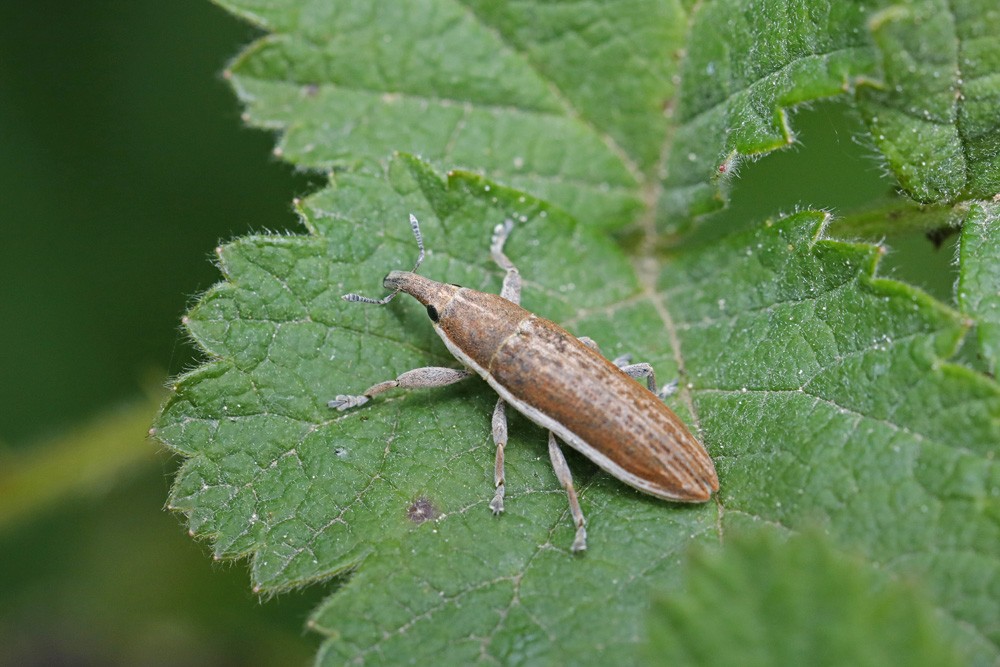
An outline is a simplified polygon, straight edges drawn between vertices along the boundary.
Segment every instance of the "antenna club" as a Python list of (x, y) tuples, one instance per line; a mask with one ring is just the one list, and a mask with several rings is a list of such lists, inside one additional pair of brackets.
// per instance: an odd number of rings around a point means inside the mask
[(417, 243), (419, 252), (418, 257), (412, 272), (416, 272), (424, 259), (425, 253), (423, 241), (419, 226), (419, 222), (415, 215), (411, 213), (409, 216), (410, 225)]

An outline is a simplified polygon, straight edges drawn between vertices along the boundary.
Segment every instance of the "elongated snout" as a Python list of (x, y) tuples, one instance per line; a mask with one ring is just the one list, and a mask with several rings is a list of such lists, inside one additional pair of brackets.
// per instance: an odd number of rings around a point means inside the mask
[(416, 274), (407, 271), (393, 270), (386, 275), (383, 280), (383, 287), (394, 291), (399, 290), (407, 292), (406, 285), (408, 284), (411, 277), (417, 277)]
[(412, 296), (425, 306), (434, 305), (439, 311), (443, 311), (446, 305), (459, 288), (453, 285), (444, 284), (411, 272), (394, 270), (384, 277), (383, 287), (394, 291), (399, 290)]

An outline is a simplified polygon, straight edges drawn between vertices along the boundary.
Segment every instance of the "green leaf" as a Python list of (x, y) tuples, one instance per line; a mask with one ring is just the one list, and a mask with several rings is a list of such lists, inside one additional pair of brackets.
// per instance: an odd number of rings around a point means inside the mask
[(996, 160), (1000, 149), (1000, 131), (996, 119), (1000, 96), (1000, 42), (995, 38), (1000, 30), (1000, 8), (991, 0), (966, 0), (955, 3), (929, 1), (893, 6), (875, 15), (870, 23), (882, 71), (881, 85), (861, 89), (861, 108), (878, 147), (907, 194), (920, 201), (949, 202), (967, 198), (990, 198), (1000, 190), (1000, 166)]
[(646, 664), (673, 667), (719, 665), (769, 666), (778, 665), (847, 665), (933, 667), (964, 664), (938, 633), (933, 611), (926, 599), (910, 586), (884, 580), (855, 561), (838, 554), (821, 536), (813, 534), (780, 542), (768, 531), (756, 531), (728, 538), (722, 554), (700, 550), (687, 565), (685, 592), (662, 597), (655, 603), (651, 616)]
[(986, 362), (988, 371), (995, 376), (1000, 355), (1000, 202), (972, 204), (963, 222), (959, 259), (961, 270), (957, 287), (958, 302), (963, 312), (975, 321), (980, 354)]
[(657, 159), (658, 146), (648, 138), (666, 133), (661, 103), (674, 95), (672, 51), (679, 46), (685, 20), (676, 5), (648, 0), (623, 13), (598, 4), (519, 7), (515, 4), (434, 2), (422, 9), (396, 2), (223, 3), (237, 13), (249, 14), (273, 33), (250, 47), (230, 68), (232, 78), (253, 124), (286, 129), (279, 152), (298, 164), (325, 167), (381, 161), (395, 149), (419, 154), (439, 165), (487, 169), (496, 178), (587, 214), (590, 221), (617, 220), (638, 213), (640, 180)]
[[(156, 436), (185, 458), (169, 500), (220, 558), (249, 557), (254, 590), (268, 594), (335, 577), (336, 589), (310, 621), (326, 637), (319, 663), (637, 664), (642, 658), (652, 594), (675, 595), (687, 575), (678, 567), (691, 544), (714, 548), (751, 525), (764, 524), (792, 535), (820, 528), (836, 552), (855, 554), (878, 578), (833, 564), (834, 575), (856, 587), (886, 586), (880, 605), (903, 599), (897, 581), (918, 581), (934, 611), (884, 616), (904, 633), (928, 623), (975, 665), (1000, 662), (1000, 471), (994, 459), (1000, 436), (1000, 389), (992, 379), (953, 361), (974, 324), (983, 358), (995, 369), (995, 205), (986, 203), (997, 189), (998, 13), (983, 0), (905, 4), (715, 0), (578, 4), (330, 2), (322, 0), (226, 0), (220, 3), (269, 31), (233, 62), (227, 74), (246, 105), (248, 122), (281, 131), (277, 153), (302, 168), (334, 169), (332, 186), (298, 203), (306, 234), (245, 237), (218, 249), (224, 281), (205, 294), (184, 321), (208, 362), (179, 379), (156, 425)], [(506, 218), (517, 222), (507, 250), (525, 278), (524, 306), (598, 342), (609, 358), (630, 352), (681, 384), (670, 404), (706, 444), (719, 469), (721, 489), (712, 503), (684, 507), (643, 496), (568, 453), (589, 527), (589, 552), (574, 558), (566, 500), (547, 461), (544, 433), (515, 414), (507, 454), (507, 513), (491, 516), (493, 446), (488, 418), (496, 397), (477, 379), (434, 391), (394, 391), (353, 412), (331, 412), (326, 401), (423, 365), (457, 365), (430, 327), (424, 309), (404, 296), (383, 307), (344, 303), (346, 291), (378, 296), (387, 270), (411, 267), (417, 250), (405, 220), (418, 215), (428, 248), (425, 276), (496, 293), (502, 273), (489, 259), (490, 230)], [(740, 164), (795, 141), (789, 113), (803, 103), (841, 96), (861, 113), (888, 168), (910, 199), (845, 217), (837, 232), (869, 238), (963, 223), (957, 311), (910, 286), (877, 276), (883, 246), (832, 240), (827, 213), (806, 210), (659, 255), (655, 250), (723, 203)], [(739, 636), (724, 628), (684, 630), (687, 645)], [(634, 226), (642, 233), (633, 246), (612, 244), (602, 231)], [(870, 620), (875, 611), (855, 594), (838, 608)], [(812, 562), (825, 556), (794, 547), (778, 563)], [(721, 556), (738, 574), (740, 553)], [(775, 650), (789, 654), (802, 633)]]
[(398, 2), (327, 2), (323, 0), (219, 0), (222, 5), (264, 27), (270, 34), (251, 45), (231, 66), (228, 75), (247, 106), (246, 119), (257, 126), (283, 130), (278, 153), (298, 165), (325, 168), (377, 163), (396, 150), (417, 154), (441, 169), (465, 167), (564, 207), (583, 222), (607, 228), (652, 221), (665, 232), (683, 231), (693, 218), (724, 206), (727, 187), (741, 162), (795, 142), (788, 111), (812, 101), (839, 96), (858, 103), (889, 168), (910, 195), (922, 201), (954, 201), (963, 197), (986, 198), (1000, 190), (996, 156), (1000, 144), (994, 112), (1000, 102), (1000, 48), (993, 37), (1000, 29), (1000, 15), (989, 0), (922, 1), (872, 14), (883, 3), (804, 0), (721, 0), (703, 3), (649, 0), (613, 3), (502, 3), (474, 0), (460, 4), (436, 0), (418, 7)]
[(671, 221), (678, 216), (705, 214), (725, 204), (725, 194), (718, 189), (726, 187), (743, 159), (790, 145), (795, 141), (787, 110), (797, 105), (850, 92), (857, 78), (873, 74), (874, 62), (865, 27), (866, 4), (850, 2), (829, 3), (770, 0), (760, 3), (724, 0), (705, 4), (693, 15), (675, 120), (677, 125), (667, 161), (666, 190), (658, 208), (661, 219)]
[[(730, 531), (760, 520), (796, 532), (819, 523), (838, 548), (855, 552), (890, 577), (918, 578), (925, 584), (946, 634), (982, 665), (1000, 658), (996, 589), (1000, 578), (1000, 471), (993, 457), (1000, 434), (1000, 392), (994, 382), (946, 360), (967, 331), (961, 316), (904, 284), (873, 277), (880, 248), (825, 239), (826, 214), (806, 211), (671, 257), (632, 262), (602, 237), (541, 202), (460, 171), (442, 181), (421, 162), (403, 157), (380, 171), (348, 173), (300, 206), (309, 236), (260, 236), (239, 240), (219, 250), (225, 281), (205, 295), (185, 320), (192, 335), (213, 359), (178, 382), (157, 426), (157, 437), (188, 458), (178, 476), (169, 505), (188, 514), (193, 533), (210, 539), (217, 557), (251, 556), (254, 589), (269, 593), (349, 571), (310, 624), (328, 636), (319, 661), (331, 665), (353, 660), (463, 664), (478, 660), (540, 664), (631, 664), (637, 660), (651, 590), (677, 590), (681, 553), (691, 542), (716, 543)], [(573, 531), (563, 495), (545, 457), (545, 434), (522, 419), (513, 418), (507, 463), (508, 512), (495, 519), (486, 507), (492, 492), (491, 392), (477, 380), (439, 390), (396, 392), (349, 413), (330, 412), (325, 401), (419, 366), (453, 364), (418, 304), (402, 297), (386, 308), (345, 303), (338, 296), (352, 290), (377, 296), (386, 270), (410, 267), (416, 251), (405, 218), (411, 211), (421, 219), (428, 252), (425, 276), (496, 292), (502, 274), (488, 259), (490, 228), (509, 216), (518, 222), (507, 250), (525, 278), (524, 306), (597, 340), (608, 357), (629, 352), (652, 363), (662, 378), (684, 378), (671, 405), (700, 435), (716, 461), (722, 483), (716, 502), (688, 507), (657, 501), (623, 486), (578, 455), (569, 458), (589, 523), (590, 549), (582, 558), (568, 553)]]

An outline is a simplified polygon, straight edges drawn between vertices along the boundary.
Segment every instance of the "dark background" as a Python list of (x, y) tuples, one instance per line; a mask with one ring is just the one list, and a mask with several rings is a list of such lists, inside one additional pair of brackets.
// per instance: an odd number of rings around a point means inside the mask
[[(180, 520), (162, 510), (176, 462), (144, 438), (168, 377), (190, 368), (197, 359), (179, 330), (179, 319), (194, 297), (219, 279), (210, 257), (218, 242), (250, 231), (298, 229), (290, 199), (322, 186), (323, 174), (299, 174), (271, 157), (272, 136), (242, 127), (238, 102), (219, 75), (226, 62), (259, 33), (204, 0), (45, 2), (0, 2), (0, 402), (0, 664), (171, 664), (182, 665), (306, 664), (320, 640), (303, 629), (308, 614), (324, 593), (322, 586), (261, 603), (250, 593), (245, 564), (213, 564), (208, 547), (190, 540)], [(712, 224), (738, 226), (805, 203), (843, 211), (892, 190), (871, 150), (856, 140), (861, 128), (839, 105), (821, 105), (795, 117), (802, 144), (742, 168), (731, 209)], [(950, 296), (952, 248), (937, 251), (919, 236), (889, 240), (898, 251), (890, 256), (883, 271), (924, 285), (941, 298)]]
[(245, 564), (213, 564), (208, 547), (191, 541), (178, 518), (162, 511), (175, 462), (144, 438), (166, 377), (189, 368), (196, 357), (180, 333), (179, 318), (195, 296), (219, 279), (210, 257), (218, 242), (253, 230), (298, 228), (289, 202), (325, 179), (300, 175), (270, 156), (271, 136), (241, 127), (239, 105), (219, 74), (227, 61), (259, 33), (204, 0), (61, 1), (0, 2), (0, 356), (0, 664), (164, 664), (187, 665), (307, 664), (320, 640), (303, 626), (321, 591), (288, 595), (261, 605), (250, 592)]

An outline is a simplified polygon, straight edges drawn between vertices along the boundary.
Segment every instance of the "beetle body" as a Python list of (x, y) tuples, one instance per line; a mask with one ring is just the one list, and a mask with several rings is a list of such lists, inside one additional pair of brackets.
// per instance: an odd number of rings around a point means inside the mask
[[(509, 220), (495, 229), (491, 249), (493, 260), (506, 271), (500, 296), (427, 279), (415, 273), (425, 255), (418, 221), (411, 214), (410, 222), (420, 252), (413, 271), (391, 271), (382, 284), (393, 292), (379, 300), (351, 293), (343, 296), (346, 301), (385, 305), (403, 291), (424, 305), (435, 329), (449, 350), (468, 370), (438, 367), (417, 368), (369, 387), (362, 395), (339, 395), (328, 405), (341, 411), (361, 406), (380, 393), (396, 388), (422, 388), (448, 385), (478, 373), (500, 396), (493, 414), (492, 435), (497, 448), (494, 472), (495, 494), (488, 507), (496, 514), (503, 513), (505, 493), (504, 453), (507, 442), (506, 404), (549, 431), (549, 453), (555, 474), (566, 491), (576, 531), (572, 552), (586, 550), (585, 521), (569, 468), (559, 446), (557, 437), (621, 481), (655, 497), (684, 502), (706, 502), (720, 486), (713, 463), (707, 452), (655, 392), (655, 376), (649, 363), (628, 364), (625, 358), (611, 362), (599, 353), (593, 340), (577, 338), (559, 326), (520, 307), (521, 276), (502, 250), (513, 224)], [(645, 376), (647, 388), (634, 380)]]
[(674, 414), (657, 396), (623, 372), (620, 368), (558, 325), (536, 315), (502, 297), (435, 281), (410, 272), (394, 271), (384, 279), (384, 287), (409, 293), (428, 309), (435, 330), (456, 359), (482, 377), (507, 402), (532, 422), (555, 433), (558, 437), (620, 481), (659, 498), (688, 502), (705, 502), (719, 485), (711, 457)]

